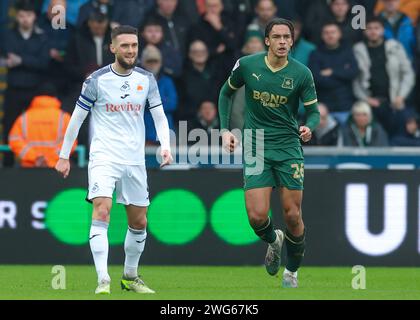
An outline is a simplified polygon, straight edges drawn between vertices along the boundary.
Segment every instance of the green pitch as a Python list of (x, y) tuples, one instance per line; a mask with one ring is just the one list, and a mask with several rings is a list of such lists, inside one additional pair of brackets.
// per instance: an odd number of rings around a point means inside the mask
[(110, 274), (113, 281), (111, 285), (112, 295), (96, 297), (93, 293), (96, 286), (96, 275), (93, 266), (66, 266), (66, 290), (53, 290), (52, 285), (53, 279), (52, 266), (0, 266), (0, 299), (64, 299), (68, 300), (79, 299), (122, 299), (193, 300), (197, 299), (202, 300), (237, 300), (248, 299), (255, 300), (295, 299), (420, 299), (420, 268), (366, 268), (366, 290), (353, 290), (352, 285), (352, 280), (355, 275), (351, 273), (351, 267), (329, 268), (321, 267), (304, 267), (299, 272), (300, 289), (282, 289), (280, 285), (281, 279), (267, 275), (263, 266), (259, 267), (169, 267), (147, 266), (140, 269), (142, 275), (147, 284), (157, 292), (155, 295), (141, 295), (130, 292), (122, 292), (119, 282), (122, 271), (122, 266), (110, 267)]

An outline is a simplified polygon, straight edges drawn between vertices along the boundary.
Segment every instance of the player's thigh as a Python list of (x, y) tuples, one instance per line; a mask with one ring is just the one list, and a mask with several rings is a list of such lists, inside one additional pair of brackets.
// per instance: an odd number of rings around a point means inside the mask
[(304, 188), (304, 160), (303, 156), (301, 152), (301, 148), (291, 148), (279, 151), (278, 150), (277, 160), (273, 166), (273, 171), (277, 185), (281, 187), (285, 187), (289, 190), (295, 190), (302, 191)]
[(148, 207), (150, 205), (147, 178), (147, 174), (145, 165), (137, 165), (133, 166), (126, 166), (121, 180), (117, 183), (116, 188), (117, 198), (117, 202), (126, 206), (144, 207)]
[(244, 177), (244, 189), (246, 193), (249, 190), (265, 188), (272, 188), (277, 186), (276, 183), (274, 174), (273, 174), (271, 161), (265, 157), (261, 157), (261, 155), (256, 155), (254, 163), (244, 160), (243, 179)]
[(272, 187), (266, 187), (264, 188), (257, 188), (246, 190), (245, 193), (246, 211), (247, 209), (248, 218), (251, 224), (257, 226), (262, 224), (267, 221), (270, 205), (270, 201), (271, 197)]
[(129, 226), (134, 229), (139, 230), (145, 229), (147, 226), (147, 213), (148, 207), (140, 207), (133, 205), (127, 205), (126, 207), (125, 205), (128, 223)]
[(119, 165), (111, 163), (96, 163), (90, 162), (88, 169), (88, 193), (87, 200), (92, 201), (96, 198), (112, 198), (116, 183), (121, 177), (122, 171)]

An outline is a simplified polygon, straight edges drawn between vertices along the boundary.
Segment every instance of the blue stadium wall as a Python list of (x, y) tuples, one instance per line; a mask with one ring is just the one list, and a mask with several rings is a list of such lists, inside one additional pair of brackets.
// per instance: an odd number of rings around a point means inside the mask
[[(307, 251), (305, 257), (305, 265), (334, 266), (344, 265), (401, 266), (418, 266), (420, 262), (420, 171), (367, 170), (362, 171), (316, 170), (306, 170), (303, 215), (307, 230)], [(248, 225), (244, 206), (241, 170), (200, 169), (187, 171), (149, 170), (149, 184), (152, 203), (150, 208), (148, 238), (145, 252), (142, 257), (142, 264), (155, 265), (259, 265), (263, 263), (266, 245), (257, 239)], [(73, 169), (69, 178), (64, 180), (51, 170), (35, 170), (1, 169), (0, 174), (0, 264), (89, 264), (93, 262), (87, 241), (92, 207), (85, 200), (87, 181), (87, 170)], [(123, 207), (119, 205), (112, 209), (109, 239), (111, 243), (109, 263), (122, 264), (124, 259), (123, 244), (126, 228), (126, 220)], [(276, 226), (284, 227), (281, 215), (281, 204), (276, 190), (273, 194), (271, 213)]]

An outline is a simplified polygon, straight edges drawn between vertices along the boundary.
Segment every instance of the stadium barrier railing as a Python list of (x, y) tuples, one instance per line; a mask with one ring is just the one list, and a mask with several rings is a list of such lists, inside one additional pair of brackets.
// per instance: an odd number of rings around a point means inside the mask
[[(75, 151), (78, 155), (77, 159), (78, 167), (83, 168), (85, 168), (87, 163), (86, 151), (86, 147), (82, 145), (80, 145), (76, 147)], [(7, 145), (0, 145), (0, 153), (3, 152), (12, 152), (9, 146)]]

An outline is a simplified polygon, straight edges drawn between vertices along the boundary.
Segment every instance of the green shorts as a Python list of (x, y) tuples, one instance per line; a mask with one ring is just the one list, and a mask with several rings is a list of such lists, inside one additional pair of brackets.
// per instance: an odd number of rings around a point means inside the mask
[(263, 154), (259, 153), (253, 157), (244, 157), (244, 190), (248, 190), (257, 188), (274, 187), (284, 187), (290, 190), (303, 190), (304, 178), (304, 162), (303, 151), (301, 147), (292, 147), (279, 150), (266, 150)]

